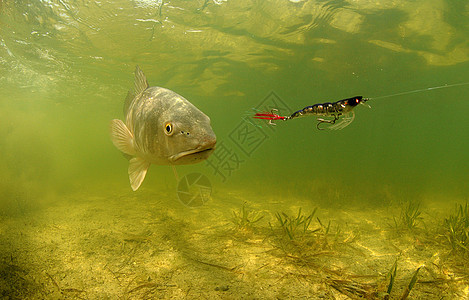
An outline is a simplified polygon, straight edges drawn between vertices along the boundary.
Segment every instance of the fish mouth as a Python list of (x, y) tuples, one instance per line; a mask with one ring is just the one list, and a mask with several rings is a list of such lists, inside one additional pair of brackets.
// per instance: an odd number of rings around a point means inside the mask
[(171, 162), (176, 162), (182, 158), (186, 158), (190, 156), (191, 156), (195, 157), (193, 158), (206, 156), (204, 159), (208, 157), (212, 151), (213, 152), (215, 150), (215, 146), (207, 148), (198, 148), (181, 152), (170, 157)]

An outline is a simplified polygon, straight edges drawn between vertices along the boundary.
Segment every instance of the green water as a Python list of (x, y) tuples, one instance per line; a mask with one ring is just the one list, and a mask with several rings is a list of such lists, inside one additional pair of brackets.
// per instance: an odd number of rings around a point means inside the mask
[[(388, 239), (401, 250), (387, 254), (385, 261), (367, 269), (353, 268), (366, 254), (356, 252), (345, 262), (340, 255), (350, 250), (330, 246), (344, 279), (351, 274), (380, 277), (370, 285), (377, 291), (387, 290), (386, 274), (400, 253), (403, 272), (398, 285), (402, 291), (413, 271), (439, 253), (447, 255), (435, 264), (447, 273), (433, 274), (429, 267), (419, 273), (428, 285), (418, 284), (414, 293), (437, 295), (444, 293), (440, 283), (449, 272), (459, 280), (443, 297), (467, 297), (467, 271), (460, 267), (469, 253), (455, 253), (445, 237), (444, 220), (458, 204), (468, 201), (469, 84), (368, 101), (372, 108), (357, 106), (354, 123), (340, 131), (317, 130), (314, 116), (257, 127), (242, 120), (274, 98), (285, 115), (309, 105), (360, 95), (371, 98), (433, 87), (469, 82), (469, 4), (465, 1), (424, 0), (414, 1), (230, 1), (33, 1), (29, 3), (4, 0), (0, 2), (0, 213), (2, 245), (0, 295), (15, 298), (130, 298), (249, 298), (352, 297), (329, 283), (310, 274), (318, 272), (285, 260), (299, 253), (280, 247), (275, 238), (276, 212), (297, 213), (300, 206), (306, 214), (316, 207), (320, 218), (341, 227), (342, 240), (347, 240), (347, 231), (363, 237), (354, 248)], [(193, 172), (207, 175), (212, 186), (212, 198), (201, 208), (187, 208), (178, 201), (175, 176), (169, 166), (152, 166), (140, 190), (132, 194), (127, 175), (127, 161), (110, 142), (108, 128), (110, 119), (121, 118), (125, 95), (132, 86), (135, 64), (143, 69), (150, 84), (166, 87), (184, 96), (210, 117), (218, 140), (216, 153), (205, 163), (176, 167), (180, 177)], [(404, 203), (421, 202), (422, 219), (415, 230), (396, 233), (392, 226)], [(232, 213), (240, 210), (243, 205), (265, 216), (250, 227), (235, 225)], [(272, 263), (268, 246), (282, 253), (275, 256), (282, 268), (262, 268)], [(403, 249), (418, 248), (423, 240), (426, 255), (413, 256)], [(198, 233), (208, 237), (205, 244), (193, 237)], [(190, 260), (177, 255), (190, 248)], [(257, 241), (254, 251), (246, 241)], [(122, 232), (140, 237), (123, 238)]]

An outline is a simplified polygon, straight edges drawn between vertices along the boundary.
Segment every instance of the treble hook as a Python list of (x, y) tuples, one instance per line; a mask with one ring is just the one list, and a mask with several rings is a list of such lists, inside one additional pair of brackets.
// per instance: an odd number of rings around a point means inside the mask
[[(272, 108), (274, 109), (270, 109), (272, 110), (270, 111), (272, 115), (276, 115), (278, 114), (274, 113), (275, 112), (273, 111), (278, 112), (278, 109)], [(271, 125), (275, 125), (276, 126), (277, 124), (271, 121), (274, 121), (272, 120), (273, 119), (269, 120), (269, 124)]]
[(320, 124), (324, 123), (335, 124), (335, 123), (339, 118), (339, 116), (335, 115), (334, 114), (334, 119), (332, 120), (327, 120), (322, 118), (318, 118), (317, 120), (318, 122), (316, 126), (318, 130), (325, 130), (325, 128), (319, 128)]

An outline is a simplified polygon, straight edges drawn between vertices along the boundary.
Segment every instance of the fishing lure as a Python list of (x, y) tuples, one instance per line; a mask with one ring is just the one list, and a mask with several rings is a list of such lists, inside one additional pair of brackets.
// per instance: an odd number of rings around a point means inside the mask
[(365, 98), (362, 96), (357, 96), (340, 100), (335, 102), (330, 102), (315, 104), (304, 108), (295, 112), (289, 116), (281, 116), (276, 113), (278, 110), (274, 109), (269, 113), (256, 113), (253, 118), (258, 119), (268, 120), (270, 125), (275, 125), (274, 121), (281, 120), (285, 121), (308, 115), (316, 116), (318, 122), (316, 126), (318, 130), (325, 130), (320, 126), (323, 124), (329, 124), (326, 129), (335, 130), (340, 130), (346, 127), (352, 123), (355, 117), (354, 108), (361, 104), (370, 107), (366, 102), (372, 99), (379, 99), (403, 95), (438, 89), (464, 85), (468, 85), (469, 81), (464, 83), (459, 83), (409, 91), (388, 95), (370, 98)]
[(348, 126), (355, 118), (355, 114), (353, 110), (358, 104), (363, 104), (370, 99), (360, 96), (356, 96), (344, 99), (334, 102), (327, 102), (305, 107), (302, 109), (295, 112), (289, 116), (281, 116), (275, 113), (273, 109), (270, 113), (256, 113), (254, 117), (256, 119), (262, 119), (269, 120), (269, 124), (276, 124), (271, 121), (280, 120), (285, 121), (304, 116), (312, 115), (326, 118), (317, 118), (318, 122), (316, 126), (318, 130), (324, 130), (320, 126), (324, 123), (331, 124), (326, 128), (333, 130), (339, 130)]

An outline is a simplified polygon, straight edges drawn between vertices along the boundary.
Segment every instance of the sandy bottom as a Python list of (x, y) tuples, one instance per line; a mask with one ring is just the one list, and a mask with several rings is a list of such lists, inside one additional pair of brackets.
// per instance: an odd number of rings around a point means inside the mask
[(220, 299), (362, 299), (385, 299), (390, 280), (390, 271), (397, 259), (397, 267), (389, 299), (401, 299), (415, 271), (420, 267), (415, 286), (410, 292), (408, 299), (467, 299), (469, 295), (469, 262), (462, 255), (452, 252), (442, 227), (444, 218), (454, 209), (454, 202), (445, 210), (435, 205), (421, 204), (422, 215), (415, 229), (409, 229), (394, 222), (394, 216), (399, 220), (400, 209), (398, 205), (376, 209), (328, 209), (319, 206), (307, 229), (300, 224), (289, 237), (275, 215), (283, 212), (294, 220), (301, 206), (301, 215), (308, 216), (316, 206), (310, 200), (262, 198), (246, 193), (228, 191), (216, 193), (204, 207), (190, 209), (182, 205), (173, 193), (158, 193), (144, 190), (134, 193), (124, 190), (105, 197), (76, 195), (67, 197), (45, 208), (23, 213), (16, 216), (2, 216), (0, 222), (0, 296), (4, 299), (151, 299), (155, 298)]

